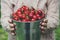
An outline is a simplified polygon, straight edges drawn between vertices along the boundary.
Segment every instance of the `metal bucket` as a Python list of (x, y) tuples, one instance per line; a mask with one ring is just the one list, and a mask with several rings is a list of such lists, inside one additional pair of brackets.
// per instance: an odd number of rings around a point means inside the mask
[(16, 36), (17, 40), (40, 40), (40, 29), (39, 28), (40, 20), (33, 22), (20, 22), (14, 21), (16, 24), (16, 29), (17, 27), (16, 32)]

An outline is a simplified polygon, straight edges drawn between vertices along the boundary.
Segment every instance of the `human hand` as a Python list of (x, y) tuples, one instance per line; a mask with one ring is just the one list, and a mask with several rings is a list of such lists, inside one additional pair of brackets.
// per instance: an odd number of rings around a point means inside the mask
[(48, 21), (49, 20), (45, 19), (41, 22), (40, 23), (40, 28), (42, 33), (45, 33), (47, 29), (47, 25)]
[(15, 24), (14, 24), (12, 19), (11, 19), (9, 20), (8, 20), (10, 28), (10, 31), (12, 35), (16, 35), (15, 30), (16, 30), (15, 26), (17, 25)]

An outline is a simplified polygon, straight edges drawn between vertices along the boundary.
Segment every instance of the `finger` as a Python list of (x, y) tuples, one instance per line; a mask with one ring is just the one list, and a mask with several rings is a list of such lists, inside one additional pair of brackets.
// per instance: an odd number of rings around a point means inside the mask
[(11, 33), (12, 31), (16, 31), (16, 28), (10, 28)]
[(9, 23), (13, 23), (13, 20), (11, 19), (8, 20)]
[(41, 26), (47, 27), (47, 23), (41, 23)]
[(44, 33), (45, 33), (45, 29), (41, 29), (41, 32)]
[(43, 33), (45, 33), (45, 31), (40, 31)]
[(43, 34), (45, 30), (43, 29), (41, 29), (41, 31)]
[(16, 23), (13, 24), (16, 26)]
[(40, 26), (41, 30), (46, 30), (47, 28), (42, 26), (41, 28)]
[(47, 23), (48, 21), (48, 19), (44, 19), (43, 22)]
[(12, 28), (9, 30), (14, 31), (15, 31), (15, 28)]
[(40, 22), (40, 26), (42, 23), (43, 22)]
[(14, 32), (11, 33), (13, 36), (17, 34)]
[(10, 24), (10, 27), (13, 28), (17, 25), (14, 24)]
[(42, 30), (44, 30), (44, 27), (42, 26), (39, 28)]

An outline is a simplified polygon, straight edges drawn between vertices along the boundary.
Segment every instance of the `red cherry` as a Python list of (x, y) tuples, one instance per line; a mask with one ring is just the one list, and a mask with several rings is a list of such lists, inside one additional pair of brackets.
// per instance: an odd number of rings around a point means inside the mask
[(42, 18), (46, 17), (44, 16), (46, 15), (42, 13)]
[(14, 20), (17, 20), (17, 18), (14, 18)]
[(37, 14), (35, 15), (38, 17), (41, 15)]
[(29, 17), (32, 18), (33, 16), (32, 12), (31, 14), (30, 12)]
[(37, 16), (35, 15), (32, 17), (35, 19), (37, 19)]
[(35, 14), (39, 14), (38, 10), (37, 12), (36, 10)]
[(18, 11), (17, 14), (18, 15), (22, 14), (21, 11)]
[(17, 11), (17, 12), (20, 11), (21, 11), (21, 9), (20, 7)]
[(38, 18), (39, 19), (41, 19), (40, 15)]
[(24, 20), (23, 18), (22, 22), (26, 22), (25, 18)]
[(18, 18), (22, 18), (22, 14), (17, 15), (20, 17)]
[(29, 14), (29, 11), (25, 11), (24, 14), (27, 15)]
[(22, 10), (28, 10), (29, 8), (28, 7), (24, 5), (23, 7), (22, 5)]
[(23, 13), (22, 18), (26, 18), (26, 15), (24, 14)]
[(32, 17), (31, 21), (35, 21), (34, 17), (33, 19)]
[(38, 10), (38, 13), (41, 14), (43, 12), (40, 10)]
[(24, 19), (27, 21), (29, 21), (29, 18)]
[(31, 10), (31, 12), (33, 15), (35, 11), (33, 10)]
[(30, 20), (26, 21), (29, 22), (30, 22)]
[(17, 16), (13, 19), (17, 21), (19, 18)]
[(21, 20), (17, 20), (20, 22), (21, 22)]
[(16, 13), (13, 13), (12, 16), (15, 17), (17, 16)]
[(25, 10), (28, 10), (30, 8), (26, 7)]

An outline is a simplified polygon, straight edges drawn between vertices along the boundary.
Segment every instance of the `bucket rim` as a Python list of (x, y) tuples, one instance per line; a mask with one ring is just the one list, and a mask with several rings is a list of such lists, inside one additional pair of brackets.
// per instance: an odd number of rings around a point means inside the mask
[[(38, 21), (34, 21), (26, 22), (22, 22), (20, 23), (29, 23), (38, 22), (39, 21), (39, 22), (43, 20), (37, 20)], [(14, 20), (12, 21), (19, 22), (21, 21), (19, 21)]]

